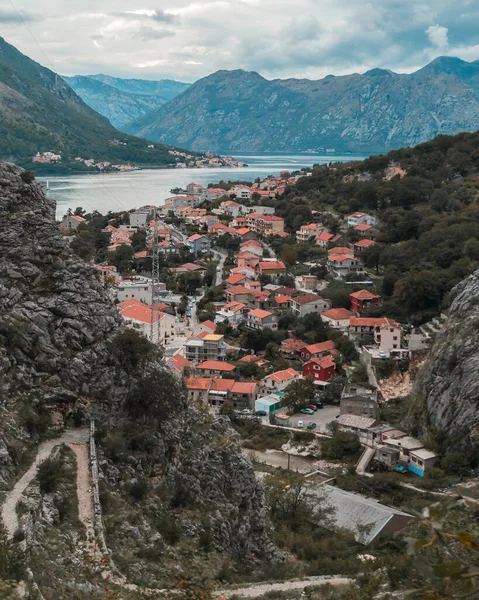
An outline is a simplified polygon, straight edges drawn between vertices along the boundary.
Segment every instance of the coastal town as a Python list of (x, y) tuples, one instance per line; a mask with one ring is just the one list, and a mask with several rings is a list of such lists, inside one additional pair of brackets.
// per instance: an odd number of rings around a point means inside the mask
[[(311, 431), (314, 435), (331, 436), (335, 430), (355, 434), (363, 450), (355, 468), (358, 474), (387, 470), (423, 477), (435, 464), (437, 456), (413, 438), (381, 419), (381, 407), (392, 398), (406, 396), (413, 386), (407, 366), (420, 363), (435, 332), (441, 328), (439, 319), (416, 330), (398, 323), (382, 312), (380, 295), (376, 292), (374, 270), (366, 267), (361, 257), (374, 246), (379, 226), (375, 215), (357, 211), (344, 217), (330, 213), (313, 212), (313, 221), (302, 224), (295, 232), (286, 230), (285, 219), (275, 214), (274, 202), (306, 172), (280, 174), (254, 183), (205, 188), (193, 182), (159, 206), (143, 206), (111, 220), (101, 233), (109, 237), (104, 262), (94, 267), (117, 304), (118, 311), (127, 325), (162, 347), (167, 366), (183, 379), (191, 401), (212, 411), (261, 425)], [(75, 235), (88, 224), (81, 214), (67, 214), (60, 224), (65, 234)], [(310, 247), (310, 259), (302, 262), (289, 258), (287, 249), (293, 244)], [(152, 262), (155, 251), (160, 263), (161, 281), (152, 280)], [(108, 260), (121, 254), (121, 262)]]

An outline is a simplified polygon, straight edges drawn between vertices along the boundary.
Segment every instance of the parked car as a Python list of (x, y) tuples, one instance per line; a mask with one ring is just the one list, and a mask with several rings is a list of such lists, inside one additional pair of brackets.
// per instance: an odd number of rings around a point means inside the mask
[(318, 408), (317, 407), (315, 404), (310, 404), (308, 408), (310, 408), (315, 412), (316, 412)]
[(302, 414), (313, 415), (314, 413), (314, 411), (310, 408), (304, 408), (300, 410), (301, 415)]
[(301, 421), (301, 420), (297, 422), (297, 428), (304, 428), (305, 426), (304, 421)]
[(262, 410), (259, 410), (255, 412), (255, 415), (258, 416), (267, 416), (268, 413), (267, 412)]
[(315, 422), (309, 422), (307, 425), (307, 429), (310, 430), (316, 429), (317, 425)]
[(324, 406), (323, 402), (319, 402), (319, 401), (315, 403), (317, 409), (323, 409), (324, 407)]
[(251, 410), (246, 408), (242, 410), (241, 409), (240, 414), (244, 414), (247, 415), (251, 414)]
[(387, 358), (387, 353), (383, 351), (379, 351), (379, 357), (383, 358)]

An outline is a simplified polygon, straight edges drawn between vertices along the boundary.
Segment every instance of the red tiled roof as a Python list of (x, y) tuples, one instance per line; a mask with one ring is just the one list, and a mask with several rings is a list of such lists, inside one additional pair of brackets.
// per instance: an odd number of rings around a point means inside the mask
[(302, 349), (306, 350), (313, 355), (332, 350), (335, 348), (335, 344), (333, 340), (329, 340), (324, 342), (303, 347)]
[(372, 240), (362, 239), (364, 240), (361, 240), (355, 244), (354, 244), (355, 246), (364, 247), (369, 247), (373, 245), (375, 245), (376, 242)]
[(144, 250), (146, 251), (141, 251), (134, 254), (133, 256), (135, 259), (139, 259), (148, 257), (148, 251)]
[(380, 297), (368, 290), (363, 289), (353, 293), (349, 294), (350, 297), (357, 299), (377, 299)]
[(212, 380), (212, 384), (210, 389), (213, 391), (229, 391), (233, 386), (235, 382), (231, 379), (225, 379), (215, 378)]
[(337, 321), (350, 319), (354, 317), (354, 313), (346, 309), (342, 308), (334, 308), (327, 311), (323, 312), (321, 316), (323, 316), (332, 320), (337, 320)]
[(257, 356), (253, 355), (247, 355), (242, 358), (241, 358), (239, 362), (250, 363), (255, 363), (261, 360), (261, 358)]
[(329, 355), (326, 356), (321, 358), (312, 358), (310, 362), (320, 366), (320, 368), (325, 369), (331, 368), (331, 367), (335, 365), (335, 362), (333, 356)]
[(299, 351), (305, 347), (305, 343), (301, 340), (296, 339), (292, 338), (288, 338), (284, 340), (283, 340), (281, 344), (282, 350), (288, 352)]
[(256, 391), (258, 386), (258, 382), (254, 381), (250, 382), (234, 382), (234, 383), (231, 389), (231, 393), (236, 394), (252, 394)]
[(357, 225), (354, 229), (358, 231), (367, 231), (374, 228), (370, 225), (366, 224), (359, 224), (361, 225)]
[(225, 291), (229, 294), (236, 295), (247, 295), (252, 294), (251, 290), (243, 286), (234, 286), (230, 288)]
[(195, 234), (188, 238), (191, 241), (195, 241), (201, 239), (203, 236), (199, 234)]
[(279, 295), (274, 297), (274, 299), (277, 304), (285, 304), (291, 302), (292, 298), (289, 296), (283, 295)]
[(282, 382), (287, 381), (294, 378), (294, 377), (299, 376), (299, 373), (295, 370), (291, 368), (289, 369), (288, 369), (276, 372), (266, 377), (272, 379), (278, 382)]
[(323, 299), (319, 296), (313, 293), (307, 293), (293, 298), (292, 301), (301, 305), (303, 305), (308, 304), (308, 303), (322, 300)]
[[(141, 306), (136, 304), (128, 306), (120, 311), (121, 317), (131, 319), (145, 323), (150, 323), (152, 318), (152, 312), (151, 308), (145, 305)], [(158, 321), (159, 312), (153, 312), (153, 321), (156, 322)]]
[(176, 370), (182, 373), (185, 367), (190, 367), (191, 363), (185, 358), (178, 353), (170, 358), (166, 361), (167, 366)]
[(329, 233), (323, 233), (319, 235), (316, 238), (317, 241), (326, 241), (326, 242), (330, 240), (334, 237), (334, 235)]
[(220, 361), (212, 360), (207, 360), (198, 366), (197, 368), (203, 370), (212, 370), (228, 372), (232, 372), (236, 367), (229, 363)]
[(207, 320), (199, 324), (200, 325), (207, 327), (212, 333), (216, 332), (217, 326), (215, 323), (210, 320)]
[(283, 261), (270, 261), (266, 262), (261, 262), (259, 263), (260, 269), (264, 271), (271, 270), (284, 270), (286, 269), (285, 265)]
[(336, 254), (342, 254), (340, 255), (347, 254), (352, 254), (352, 250), (350, 248), (346, 247), (336, 247), (329, 250), (328, 251), (328, 256)]
[(237, 274), (233, 275), (226, 279), (225, 282), (226, 283), (230, 285), (235, 285), (240, 282), (247, 278), (244, 274), (237, 273), (239, 274)]
[(238, 233), (240, 235), (244, 235), (250, 232), (251, 230), (248, 228), (242, 228), (237, 230), (236, 229), (236, 233)]
[(347, 260), (355, 260), (355, 257), (351, 254), (345, 255), (339, 254), (336, 254), (329, 256), (328, 260), (331, 261), (339, 262), (343, 262)]
[(187, 389), (208, 390), (212, 381), (210, 378), (196, 378), (192, 377), (186, 379), (185, 382)]
[(395, 327), (399, 327), (398, 323), (386, 317), (376, 318), (352, 317), (350, 321), (350, 326), (359, 327), (377, 327), (386, 326)]
[(249, 316), (258, 317), (256, 318), (262, 319), (267, 317), (272, 316), (273, 313), (260, 309), (254, 309), (248, 313)]

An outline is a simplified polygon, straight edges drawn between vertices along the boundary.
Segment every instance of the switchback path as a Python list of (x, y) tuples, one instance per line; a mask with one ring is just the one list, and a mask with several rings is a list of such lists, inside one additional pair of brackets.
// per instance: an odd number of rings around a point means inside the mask
[[(27, 488), (37, 475), (40, 464), (49, 458), (54, 448), (60, 445), (65, 444), (73, 448), (78, 445), (82, 445), (86, 446), (89, 434), (88, 429), (80, 429), (65, 432), (60, 438), (49, 440), (40, 444), (34, 462), (26, 472), (15, 485), (13, 489), (7, 493), (5, 500), (2, 506), (1, 516), (7, 535), (8, 539), (12, 539), (19, 526), (19, 521), (16, 509), (18, 504), (23, 497), (24, 493)], [(88, 468), (88, 457), (87, 459), (87, 470)]]

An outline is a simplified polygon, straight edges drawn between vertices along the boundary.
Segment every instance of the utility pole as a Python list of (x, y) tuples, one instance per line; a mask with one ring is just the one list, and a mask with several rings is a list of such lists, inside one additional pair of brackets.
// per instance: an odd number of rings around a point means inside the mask
[(152, 240), (152, 282), (151, 305), (150, 341), (155, 344), (159, 345), (160, 335), (160, 321), (161, 317), (159, 307), (159, 242), (157, 216), (156, 208), (155, 207), (153, 216), (154, 222)]

